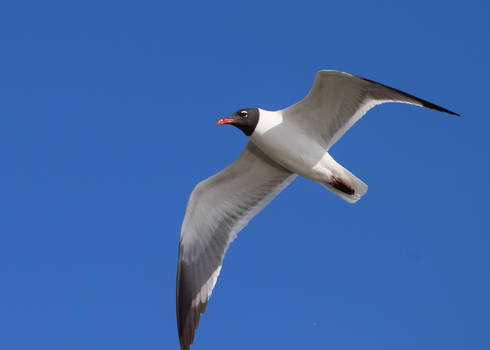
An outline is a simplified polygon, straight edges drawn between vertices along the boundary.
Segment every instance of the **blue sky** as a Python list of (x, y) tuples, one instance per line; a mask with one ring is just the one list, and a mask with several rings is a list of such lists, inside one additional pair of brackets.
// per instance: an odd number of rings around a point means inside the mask
[(490, 4), (486, 1), (258, 2), (128, 2), (114, 1), (54, 2), (19, 1), (0, 4), (0, 349), (179, 349), (175, 317), (175, 281), (179, 233), (187, 198), (196, 183), (222, 169), (239, 155), (247, 140), (238, 129), (216, 127), (216, 120), (242, 107), (283, 108), (301, 99), (309, 91), (317, 69), (337, 69), (351, 72), (398, 88), (463, 114), (460, 118), (401, 104), (384, 105), (371, 111), (332, 148), (333, 157), (369, 185), (368, 193), (357, 205), (348, 205), (315, 183), (299, 178), (251, 222), (229, 249), (219, 282), (200, 325), (192, 349), (488, 349), (490, 345), (490, 240), (489, 235), (490, 119), (487, 105), (490, 79)]

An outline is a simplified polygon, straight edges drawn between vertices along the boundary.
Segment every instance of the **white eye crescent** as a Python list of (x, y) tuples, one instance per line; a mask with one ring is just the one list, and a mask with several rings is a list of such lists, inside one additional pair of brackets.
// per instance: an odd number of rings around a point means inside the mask
[(242, 111), (239, 113), (241, 117), (247, 117), (248, 115), (247, 111)]

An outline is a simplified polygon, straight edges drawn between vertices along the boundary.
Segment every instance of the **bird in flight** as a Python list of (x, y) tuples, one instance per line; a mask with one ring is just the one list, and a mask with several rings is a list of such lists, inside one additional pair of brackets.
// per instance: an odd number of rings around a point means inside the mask
[(303, 100), (287, 108), (276, 111), (269, 111), (258, 108), (245, 108), (237, 111), (227, 118), (218, 119), (217, 125), (229, 124), (239, 128), (250, 140), (238, 159), (223, 170), (198, 184), (191, 193), (185, 213), (180, 236), (176, 293), (177, 321), (181, 350), (188, 350), (194, 339), (194, 334), (220, 273), (223, 257), (229, 245), (250, 220), (299, 175), (319, 183), (349, 203), (357, 202), (367, 192), (367, 185), (361, 180), (334, 160), (328, 151), (343, 135), (356, 122), (369, 110), (378, 104), (393, 102), (412, 104), (459, 116), (459, 114), (404, 92), (356, 75), (334, 70), (322, 70), (317, 73), (312, 89)]

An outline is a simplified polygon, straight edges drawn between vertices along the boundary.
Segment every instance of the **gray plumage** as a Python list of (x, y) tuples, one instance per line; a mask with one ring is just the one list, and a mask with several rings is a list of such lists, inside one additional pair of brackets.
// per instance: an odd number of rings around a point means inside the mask
[(384, 102), (398, 102), (418, 105), (454, 115), (458, 114), (404, 92), (352, 74), (336, 71), (319, 71), (309, 94), (301, 101), (285, 109), (277, 111), (268, 111), (257, 108), (248, 108), (237, 111), (229, 117), (218, 120), (219, 125), (230, 124), (240, 129), (250, 140), (243, 152), (237, 160), (219, 173), (199, 183), (192, 192), (185, 213), (180, 239), (177, 278), (177, 319), (181, 350), (188, 350), (194, 339), (194, 334), (219, 275), (224, 255), (229, 245), (240, 230), (298, 175), (316, 181), (349, 203), (355, 203), (367, 192), (367, 185), (333, 159), (327, 151), (343, 134), (371, 108)]

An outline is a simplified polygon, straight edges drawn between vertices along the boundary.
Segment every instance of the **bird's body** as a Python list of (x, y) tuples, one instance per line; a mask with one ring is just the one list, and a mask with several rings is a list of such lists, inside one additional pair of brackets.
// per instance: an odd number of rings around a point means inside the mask
[(319, 71), (309, 94), (301, 101), (283, 110), (269, 111), (257, 108), (246, 108), (218, 121), (219, 125), (230, 124), (240, 129), (249, 138), (249, 142), (239, 158), (226, 168), (197, 185), (190, 196), (181, 230), (177, 278), (177, 319), (179, 335), (182, 350), (188, 350), (194, 339), (194, 333), (219, 275), (224, 255), (230, 243), (255, 215), (259, 212), (298, 175), (319, 183), (349, 203), (357, 202), (367, 191), (367, 185), (333, 159), (327, 151), (350, 127), (375, 105), (387, 102), (399, 102), (417, 105), (456, 115), (456, 113), (401, 91), (361, 77), (338, 71)]
[(313, 169), (326, 152), (322, 147), (293, 124), (284, 119), (282, 111), (267, 111), (259, 108), (260, 114), (260, 118), (254, 133), (249, 137), (252, 142), (270, 158), (290, 171), (307, 178), (312, 179)]
[[(267, 111), (259, 108), (260, 113), (260, 117), (257, 125), (249, 140), (254, 144), (274, 161), (294, 173), (306, 178), (314, 181), (332, 190), (331, 185), (340, 181), (350, 188), (354, 186), (352, 175), (333, 159), (323, 145), (318, 142), (308, 131), (301, 128), (289, 119), (284, 117), (282, 110), (276, 111)], [(344, 194), (343, 198), (351, 203), (358, 200), (365, 191), (361, 193), (357, 192), (354, 197), (349, 197)]]

